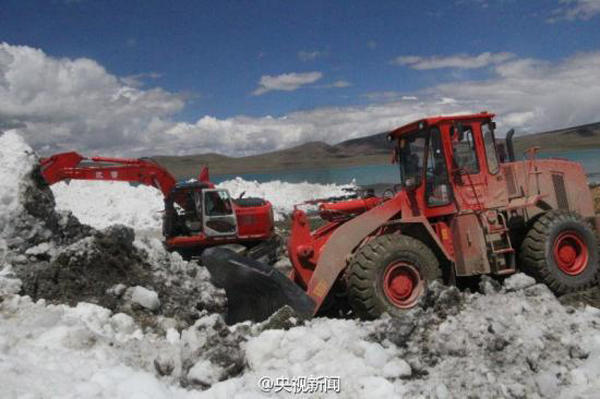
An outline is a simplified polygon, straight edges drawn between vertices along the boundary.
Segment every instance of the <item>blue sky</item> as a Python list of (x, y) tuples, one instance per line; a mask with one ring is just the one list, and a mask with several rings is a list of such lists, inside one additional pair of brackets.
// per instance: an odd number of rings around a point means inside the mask
[[(219, 122), (248, 116), (251, 124), (269, 115), (280, 119), (303, 110), (310, 113), (335, 108), (354, 109), (416, 97), (420, 100), (433, 95), (432, 88), (497, 80), (501, 66), (534, 59), (538, 69), (548, 65), (557, 73), (567, 59), (600, 51), (600, 0), (544, 0), (368, 1), (225, 1), (211, 2), (189, 1), (96, 1), (86, 0), (20, 1), (4, 0), (0, 9), (0, 40), (10, 46), (26, 46), (43, 51), (45, 60), (92, 60), (125, 85), (145, 93), (159, 87), (168, 103), (176, 96), (182, 104), (170, 107), (167, 115), (160, 115), (164, 122), (193, 124), (207, 116)], [(272, 149), (304, 141), (295, 136), (293, 140), (274, 145)], [(523, 126), (530, 129), (546, 127), (546, 122)], [(270, 149), (264, 142), (255, 151)], [(364, 133), (372, 133), (374, 126), (365, 128)], [(358, 127), (349, 136), (361, 135)], [(239, 153), (241, 148), (230, 148), (230, 152)], [(172, 151), (187, 152), (184, 147)]]

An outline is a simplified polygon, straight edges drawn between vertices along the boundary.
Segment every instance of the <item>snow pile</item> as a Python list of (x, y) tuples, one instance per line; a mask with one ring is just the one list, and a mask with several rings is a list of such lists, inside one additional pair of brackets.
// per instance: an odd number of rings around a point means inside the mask
[(292, 212), (294, 205), (310, 200), (349, 195), (348, 190), (352, 190), (357, 187), (353, 184), (342, 185), (332, 184), (320, 184), (304, 182), (302, 183), (291, 183), (283, 182), (278, 180), (262, 183), (255, 181), (247, 181), (239, 177), (223, 182), (217, 185), (220, 188), (228, 189), (232, 197), (236, 198), (243, 193), (245, 197), (258, 197), (266, 199), (272, 203), (277, 219), (281, 220), (283, 216)]
[[(134, 230), (115, 224), (100, 231), (82, 224), (68, 211), (56, 212), (53, 194), (41, 177), (36, 157), (17, 134), (0, 135), (0, 156), (13, 172), (2, 176), (2, 186), (10, 191), (2, 197), (2, 256), (0, 264), (0, 367), (5, 394), (12, 398), (26, 393), (31, 397), (86, 397), (100, 395), (123, 397), (147, 394), (169, 397), (176, 390), (171, 384), (203, 387), (242, 372), (244, 360), (239, 344), (246, 339), (227, 328), (220, 315), (226, 308), (224, 292), (211, 285), (208, 271), (194, 262), (186, 262), (177, 254), (167, 253), (159, 240), (145, 237), (135, 241)], [(199, 362), (213, 370), (210, 381), (198, 381), (196, 368), (194, 381), (189, 381), (188, 372)], [(168, 384), (159, 381), (154, 373), (170, 378)], [(184, 330), (186, 339), (181, 339), (178, 330)]]
[(15, 131), (11, 130), (0, 134), (0, 164), (0, 264), (5, 256), (6, 246), (4, 239), (11, 234), (11, 218), (21, 211), (22, 206), (19, 200), (19, 194), (22, 188), (21, 183), (24, 178), (31, 170), (32, 166), (36, 161), (36, 157), (32, 155), (33, 151)]
[[(81, 222), (96, 228), (101, 229), (117, 223), (130, 227), (137, 231), (156, 230), (161, 229), (162, 211), (164, 207), (162, 194), (155, 188), (142, 185), (132, 185), (124, 182), (72, 180), (69, 184), (65, 182), (60, 182), (51, 186), (56, 202), (57, 209), (71, 211)], [(294, 205), (309, 200), (347, 195), (347, 189), (354, 189), (354, 185), (319, 184), (305, 183), (289, 183), (278, 181), (259, 183), (255, 181), (248, 181), (238, 178), (220, 183), (216, 187), (228, 189), (232, 197), (236, 198), (245, 191), (245, 197), (258, 197), (268, 199), (273, 205), (276, 219), (281, 220), (283, 215), (291, 213)]]
[(33, 154), (32, 150), (18, 134), (15, 130), (10, 130), (0, 135), (0, 148), (3, 148), (0, 152), (0, 164), (3, 166), (0, 169), (0, 215), (2, 221), (7, 221), (4, 218), (18, 211), (20, 204), (18, 200), (18, 195), (20, 191), (20, 185), (22, 180), (30, 171), (37, 159)]
[(55, 197), (57, 210), (70, 210), (81, 222), (99, 229), (105, 228), (113, 224), (122, 224), (137, 230), (160, 229), (164, 204), (161, 192), (155, 188), (143, 185), (132, 185), (125, 182), (72, 180), (68, 183), (60, 182), (51, 187)]
[(179, 254), (166, 252), (158, 239), (145, 238), (134, 243), (134, 232), (125, 226), (113, 225), (102, 231), (95, 231), (68, 245), (58, 245), (52, 242), (38, 245), (25, 251), (25, 255), (14, 256), (14, 272), (22, 281), (22, 292), (35, 299), (42, 298), (56, 302), (74, 305), (82, 301), (95, 303), (116, 312), (124, 312), (134, 317), (147, 326), (163, 328), (165, 318), (169, 318), (172, 326), (187, 327), (204, 314), (214, 312), (223, 313), (226, 307), (226, 299), (223, 291), (215, 288), (210, 282), (210, 276), (207, 270), (193, 262), (184, 261)]
[(3, 194), (0, 216), (3, 220), (0, 265), (1, 292), (9, 293), (20, 292), (36, 300), (41, 298), (58, 303), (74, 305), (82, 301), (98, 304), (113, 311), (128, 313), (146, 326), (162, 328), (165, 323), (186, 328), (207, 313), (225, 311), (226, 299), (223, 291), (211, 285), (208, 271), (194, 262), (186, 262), (177, 254), (168, 253), (157, 239), (146, 238), (136, 241), (134, 231), (126, 226), (112, 225), (100, 231), (82, 224), (68, 211), (56, 211), (53, 194), (41, 177), (36, 156), (16, 133), (0, 135), (0, 156), (7, 166), (10, 173), (2, 175), (2, 184), (8, 191)]
[[(262, 376), (269, 376), (274, 383), (279, 378), (291, 380), (302, 376), (325, 376), (340, 377), (340, 393), (334, 397), (349, 398), (429, 397), (433, 398), (470, 397), (475, 391), (478, 397), (526, 398), (531, 397), (596, 397), (600, 387), (600, 310), (588, 307), (582, 310), (562, 306), (546, 286), (539, 284), (530, 285), (527, 276), (515, 275), (501, 291), (496, 291), (493, 284), (487, 284), (487, 294), (461, 294), (455, 289), (434, 288), (434, 296), (426, 307), (415, 309), (398, 319), (384, 318), (371, 322), (348, 320), (316, 319), (288, 331), (268, 330), (249, 340), (245, 348), (249, 368), (241, 377), (213, 385), (207, 393), (214, 397), (225, 398), (244, 393), (269, 397), (257, 386)], [(295, 396), (280, 388), (282, 397)]]
[[(34, 303), (27, 297), (9, 296), (0, 303), (0, 382), (3, 388), (3, 397), (45, 398), (49, 397), (72, 398), (88, 397), (107, 398), (197, 398), (199, 391), (186, 391), (180, 385), (201, 388), (201, 372), (211, 376), (210, 383), (238, 374), (243, 363), (243, 353), (239, 350), (240, 335), (229, 331), (223, 331), (217, 316), (201, 318), (194, 326), (180, 332), (170, 328), (165, 336), (144, 332), (131, 317), (121, 313), (114, 314), (102, 307), (83, 302), (74, 307), (62, 305), (48, 305), (42, 300)], [(224, 363), (237, 365), (229, 370)], [(227, 353), (217, 352), (226, 349)]]
[[(466, 397), (476, 391), (480, 397), (595, 397), (600, 387), (600, 310), (588, 307), (582, 310), (562, 306), (545, 286), (523, 284), (528, 280), (518, 275), (499, 292), (488, 283), (487, 294), (463, 294), (454, 289), (434, 286), (432, 297), (427, 299), (423, 308), (415, 309), (399, 319), (383, 318), (372, 322), (319, 318), (284, 330), (275, 326), (242, 324), (228, 328), (217, 315), (205, 316), (181, 332), (169, 327), (164, 335), (143, 330), (131, 317), (92, 304), (80, 303), (75, 307), (47, 304), (42, 300), (35, 303), (26, 297), (7, 295), (0, 304), (0, 382), (7, 398), (27, 394), (31, 397), (166, 398), (188, 398), (271, 397), (278, 382), (323, 376), (339, 379), (339, 394), (329, 393), (340, 398), (434, 397)], [(291, 385), (279, 385), (281, 391), (276, 396), (295, 397), (285, 389), (296, 389)], [(258, 383), (267, 377), (273, 383), (264, 391)]]

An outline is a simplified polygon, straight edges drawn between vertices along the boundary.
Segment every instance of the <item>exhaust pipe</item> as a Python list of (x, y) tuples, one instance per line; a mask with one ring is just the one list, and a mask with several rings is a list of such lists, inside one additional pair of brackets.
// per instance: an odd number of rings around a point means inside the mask
[(506, 140), (507, 154), (510, 162), (514, 162), (515, 161), (515, 157), (513, 141), (513, 137), (515, 133), (515, 129), (510, 129), (506, 135)]

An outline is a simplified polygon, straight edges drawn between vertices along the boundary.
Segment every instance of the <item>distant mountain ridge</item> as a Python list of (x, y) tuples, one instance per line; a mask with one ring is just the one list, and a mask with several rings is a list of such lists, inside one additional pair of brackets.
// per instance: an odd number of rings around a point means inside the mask
[(515, 149), (518, 154), (533, 146), (537, 146), (541, 147), (541, 151), (563, 151), (587, 149), (600, 147), (600, 122), (593, 123), (538, 133), (520, 136), (517, 130), (515, 137)]
[[(182, 156), (157, 156), (151, 157), (167, 168), (179, 179), (196, 177), (203, 165), (208, 165), (212, 175), (255, 173), (291, 170), (330, 168), (390, 163), (392, 146), (386, 139), (387, 131), (376, 134), (348, 140), (332, 145), (321, 142), (309, 142), (291, 148), (245, 157), (233, 157), (212, 153)], [(562, 151), (600, 147), (600, 122), (562, 129), (520, 136), (518, 130), (515, 136), (515, 149), (518, 156), (531, 146), (539, 146), (546, 151)]]

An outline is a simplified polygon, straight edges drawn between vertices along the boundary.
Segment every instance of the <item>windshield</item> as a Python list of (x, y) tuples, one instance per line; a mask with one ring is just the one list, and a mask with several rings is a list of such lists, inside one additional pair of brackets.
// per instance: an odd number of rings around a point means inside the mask
[(407, 181), (412, 180), (411, 185), (418, 186), (420, 185), (423, 173), (424, 157), (424, 152), (426, 140), (426, 134), (424, 131), (415, 133), (399, 139), (398, 146), (399, 164), (400, 170), (401, 184), (406, 185)]
[(227, 190), (216, 190), (212, 191), (205, 191), (205, 212), (207, 216), (224, 216), (229, 215), (233, 213), (229, 196)]

